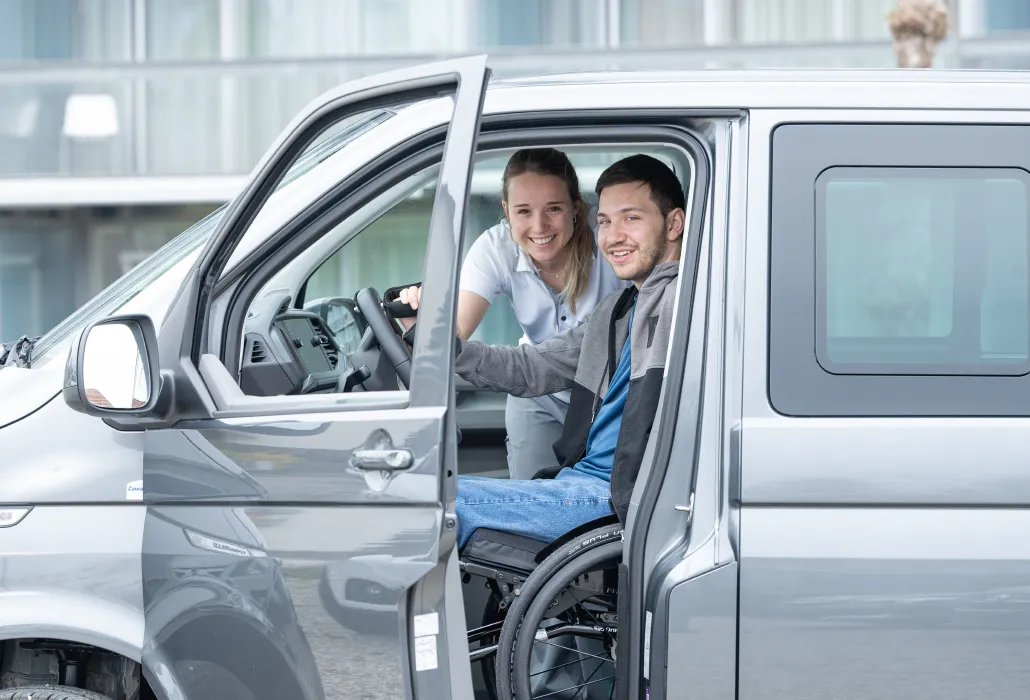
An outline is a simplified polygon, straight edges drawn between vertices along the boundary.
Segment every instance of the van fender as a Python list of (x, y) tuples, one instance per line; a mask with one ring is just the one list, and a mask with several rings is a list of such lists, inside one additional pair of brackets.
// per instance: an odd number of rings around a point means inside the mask
[(98, 647), (121, 655), (136, 662), (141, 662), (145, 623), (143, 611), (92, 596), (68, 591), (20, 591), (0, 592), (0, 640), (24, 638), (54, 638)]

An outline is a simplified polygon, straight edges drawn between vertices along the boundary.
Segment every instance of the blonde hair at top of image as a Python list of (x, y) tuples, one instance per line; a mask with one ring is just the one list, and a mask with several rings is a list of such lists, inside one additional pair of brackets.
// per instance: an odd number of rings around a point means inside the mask
[(576, 301), (584, 292), (588, 283), (594, 252), (594, 235), (588, 221), (588, 208), (580, 190), (578, 176), (574, 167), (565, 153), (553, 148), (530, 148), (517, 150), (509, 160), (504, 170), (502, 180), (502, 201), (507, 202), (508, 186), (512, 178), (528, 173), (553, 176), (564, 182), (575, 211), (572, 237), (566, 245), (570, 247), (566, 264), (567, 276), (566, 283), (562, 292), (574, 314), (576, 310)]

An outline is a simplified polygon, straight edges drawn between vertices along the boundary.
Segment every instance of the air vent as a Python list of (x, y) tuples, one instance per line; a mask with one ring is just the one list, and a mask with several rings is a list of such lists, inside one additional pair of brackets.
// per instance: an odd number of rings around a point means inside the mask
[(253, 342), (251, 350), (250, 359), (251, 363), (263, 363), (267, 358), (267, 350), (262, 342), (257, 340)]
[(332, 369), (336, 369), (338, 361), (338, 352), (333, 342), (319, 325), (315, 325), (315, 333), (319, 343), (328, 357)]

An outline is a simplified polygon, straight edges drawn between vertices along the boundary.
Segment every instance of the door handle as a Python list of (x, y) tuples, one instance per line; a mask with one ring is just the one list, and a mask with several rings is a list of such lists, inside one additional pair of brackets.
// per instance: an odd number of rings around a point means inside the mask
[(352, 452), (351, 466), (365, 470), (385, 470), (389, 471), (406, 469), (413, 464), (413, 455), (409, 450), (401, 449), (359, 449)]

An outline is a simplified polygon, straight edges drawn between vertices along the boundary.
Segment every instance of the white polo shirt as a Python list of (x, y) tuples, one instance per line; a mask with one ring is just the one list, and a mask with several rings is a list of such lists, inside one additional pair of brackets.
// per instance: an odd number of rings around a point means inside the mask
[(606, 259), (596, 248), (588, 283), (584, 292), (577, 300), (576, 313), (572, 312), (562, 295), (547, 285), (540, 276), (535, 264), (526, 252), (513, 241), (507, 225), (502, 222), (483, 233), (472, 245), (463, 263), (460, 281), (460, 290), (474, 292), (492, 303), (499, 294), (510, 297), (515, 315), (525, 334), (519, 342), (537, 344), (554, 335), (579, 325), (593, 310), (599, 301), (608, 295), (631, 286), (632, 282), (619, 279)]

